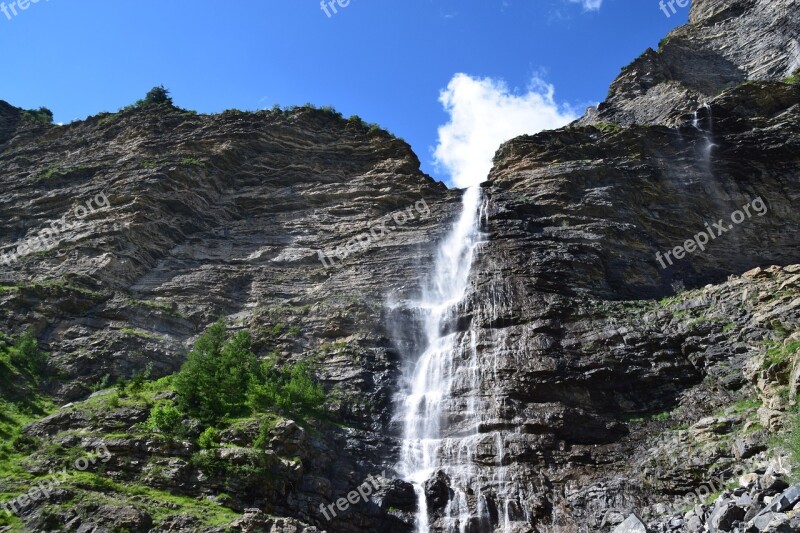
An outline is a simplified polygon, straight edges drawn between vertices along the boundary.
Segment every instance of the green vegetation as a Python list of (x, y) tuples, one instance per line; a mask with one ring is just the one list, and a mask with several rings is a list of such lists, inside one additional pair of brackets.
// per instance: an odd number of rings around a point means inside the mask
[(632, 423), (644, 423), (652, 421), (666, 421), (670, 419), (672, 415), (670, 411), (666, 411), (664, 412), (656, 413), (643, 416), (630, 416), (625, 418), (627, 422)]
[(57, 165), (52, 165), (47, 169), (36, 175), (33, 179), (34, 182), (45, 181), (49, 180), (62, 174), (64, 174)]
[(178, 404), (183, 411), (206, 422), (215, 423), (224, 417), (241, 414), (246, 403), (248, 386), (259, 370), (258, 360), (250, 349), (251, 341), (249, 333), (241, 331), (226, 340), (226, 324), (220, 320), (209, 328), (197, 341), (186, 362), (175, 379), (175, 389), (178, 394)]
[(669, 307), (678, 303), (682, 301), (680, 295), (675, 295), (673, 296), (665, 297), (658, 302), (661, 307)]
[(773, 341), (767, 342), (767, 351), (762, 364), (762, 368), (766, 369), (786, 363), (800, 351), (800, 340), (783, 343)]
[(157, 337), (152, 334), (142, 330), (130, 328), (123, 328), (119, 330), (122, 334), (139, 337), (147, 339), (153, 339)]
[[(283, 370), (277, 369), (274, 359), (260, 362), (251, 350), (251, 337), (246, 330), (227, 337), (225, 322), (218, 321), (199, 337), (185, 364), (174, 380), (178, 410), (211, 426), (220, 423), (223, 419), (246, 415), (250, 412), (263, 412), (277, 407), (287, 411), (315, 411), (323, 405), (325, 399), (324, 388), (314, 380), (313, 368), (306, 362), (299, 362)], [(154, 409), (151, 419), (154, 425), (168, 433), (174, 430), (175, 414), (162, 405)]]
[(183, 317), (182, 313), (177, 309), (176, 304), (157, 300), (137, 300), (132, 298), (128, 298), (128, 304), (132, 306), (140, 306), (145, 307), (162, 312), (169, 315), (179, 317)]
[(796, 407), (787, 422), (786, 442), (786, 446), (791, 454), (793, 460), (795, 464), (800, 464), (800, 411)]
[(792, 84), (796, 84), (800, 83), (800, 69), (797, 69), (792, 75), (783, 80), (785, 82), (783, 83)]
[(761, 406), (761, 402), (756, 399), (743, 399), (734, 403), (729, 409), (731, 413), (737, 414), (745, 412), (750, 410), (759, 408)]
[[(263, 499), (270, 480), (285, 476), (281, 462), (263, 451), (270, 448), (277, 425), (286, 419), (279, 412), (292, 413), (300, 425), (304, 424), (302, 415), (310, 415), (324, 419), (325, 390), (315, 379), (313, 363), (300, 362), (282, 367), (276, 365), (274, 357), (261, 362), (251, 350), (250, 334), (245, 331), (229, 333), (223, 321), (212, 325), (197, 341), (180, 372), (152, 382), (150, 366), (108, 389), (114, 378), (107, 374), (95, 387), (105, 391), (67, 409), (80, 411), (87, 421), (104, 420), (110, 411), (122, 408), (145, 409), (150, 413), (148, 420), (127, 429), (101, 433), (104, 439), (143, 436), (159, 439), (194, 440), (200, 450), (192, 456), (191, 464), (208, 476), (217, 478), (225, 491)], [(0, 492), (0, 502), (14, 498), (36, 482), (37, 476), (28, 472), (30, 462), (45, 458), (50, 462), (67, 464), (83, 453), (80, 446), (34, 439), (22, 434), (21, 427), (52, 413), (54, 406), (36, 393), (35, 385), (44, 371), (45, 355), (41, 352), (31, 331), (12, 338), (0, 333), (0, 477), (9, 481), (8, 492)], [(179, 513), (197, 517), (205, 525), (226, 525), (238, 516), (219, 497), (216, 502), (175, 495), (131, 482), (119, 483), (103, 475), (101, 471), (87, 472), (71, 471), (65, 483), (77, 498), (101, 505), (123, 499), (148, 512), (156, 522)], [(234, 429), (237, 434), (249, 433), (253, 443), (230, 444), (223, 436), (226, 428)], [(41, 508), (42, 516), (62, 514), (70, 501), (44, 503)], [(0, 518), (0, 526), (18, 527), (17, 518)], [(148, 467), (155, 477), (163, 466), (155, 462)], [(235, 448), (236, 461), (231, 461), (229, 448)], [(138, 335), (138, 329), (123, 332)]]
[(282, 372), (277, 371), (271, 360), (262, 364), (260, 379), (252, 383), (248, 394), (249, 405), (255, 410), (262, 411), (277, 407), (287, 411), (296, 410), (303, 410), (312, 411), (320, 408), (326, 399), (323, 387), (315, 382), (311, 366), (304, 362), (297, 362), (286, 371)]
[(148, 92), (144, 99), (138, 100), (135, 105), (136, 107), (141, 108), (145, 107), (166, 105), (172, 107), (173, 105), (173, 101), (169, 94), (169, 90), (162, 85), (153, 88)]
[(152, 408), (149, 419), (146, 423), (146, 428), (152, 430), (159, 431), (168, 435), (175, 435), (177, 436), (182, 434), (182, 424), (185, 416), (172, 404), (167, 403), (158, 405)]
[(622, 130), (622, 128), (620, 125), (612, 123), (601, 122), (594, 125), (595, 128), (603, 133), (610, 133)]
[(183, 158), (180, 163), (186, 166), (205, 167), (206, 163), (197, 159), (193, 158)]
[[(195, 517), (205, 525), (211, 527), (220, 527), (228, 524), (241, 515), (206, 498), (197, 498), (186, 496), (178, 496), (165, 491), (159, 490), (128, 482), (120, 483), (114, 481), (105, 476), (90, 472), (81, 472), (73, 470), (69, 473), (68, 483), (90, 492), (83, 495), (84, 498), (91, 498), (99, 504), (119, 505), (119, 494), (131, 501), (136, 500), (135, 507), (145, 508), (156, 523), (178, 513)], [(71, 502), (66, 502), (64, 506), (70, 506)]]
[(46, 364), (46, 355), (39, 349), (37, 341), (32, 331), (28, 330), (16, 338), (0, 333), (0, 478), (26, 479), (31, 476), (21, 468), (19, 459), (30, 453), (33, 441), (21, 433), (21, 429), (27, 424), (49, 414), (54, 408), (51, 402), (37, 391), (37, 386), (43, 377)]
[(8, 352), (10, 361), (17, 369), (26, 372), (31, 378), (36, 379), (43, 374), (47, 363), (47, 357), (38, 347), (38, 342), (32, 329), (28, 329), (16, 339), (14, 346), (9, 348)]
[(21, 110), (23, 117), (30, 121), (38, 123), (47, 124), (52, 124), (53, 120), (53, 115), (52, 111), (45, 107), (41, 107), (36, 110)]
[(209, 427), (198, 437), (198, 444), (200, 448), (205, 449), (213, 449), (219, 447), (219, 435), (216, 429)]

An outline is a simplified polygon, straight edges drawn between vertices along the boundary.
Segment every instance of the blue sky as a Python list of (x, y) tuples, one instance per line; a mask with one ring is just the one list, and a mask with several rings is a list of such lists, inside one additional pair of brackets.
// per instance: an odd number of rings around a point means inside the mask
[[(654, 0), (355, 0), (328, 18), (318, 0), (160, 1), (40, 0), (9, 20), (0, 12), (0, 98), (24, 108), (46, 106), (54, 111), (56, 122), (67, 122), (103, 111), (114, 111), (135, 101), (154, 85), (163, 84), (171, 90), (177, 106), (214, 113), (228, 108), (253, 109), (309, 102), (334, 106), (347, 116), (354, 114), (381, 125), (410, 142), (422, 161), (424, 170), (443, 180), (471, 165), (458, 155), (470, 151), (471, 144), (447, 147), (448, 139), (439, 137), (440, 128), (450, 123), (449, 142), (457, 144), (464, 128), (481, 129), (489, 119), (493, 128), (507, 116), (518, 117), (516, 128), (531, 132), (559, 125), (605, 97), (610, 82), (625, 65), (689, 17), (686, 7), (668, 19)], [(508, 128), (469, 142), (495, 145), (499, 136), (510, 135)], [(535, 117), (543, 110), (549, 118), (531, 122), (516, 107), (522, 105)], [(471, 99), (495, 99), (487, 109)], [(449, 113), (440, 97), (448, 87)], [(437, 144), (439, 165), (434, 164)]]

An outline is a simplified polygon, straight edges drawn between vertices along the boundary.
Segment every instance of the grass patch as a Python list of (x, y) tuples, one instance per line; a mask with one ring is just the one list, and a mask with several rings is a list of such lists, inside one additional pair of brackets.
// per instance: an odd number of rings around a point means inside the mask
[(162, 312), (169, 315), (181, 318), (184, 318), (184, 316), (173, 303), (156, 300), (139, 300), (131, 298), (128, 298), (128, 303), (133, 306), (144, 307)]
[(214, 503), (204, 498), (198, 499), (192, 497), (175, 495), (165, 491), (131, 483), (118, 483), (101, 475), (89, 472), (81, 472), (73, 470), (68, 478), (67, 483), (83, 490), (98, 493), (103, 497), (113, 499), (114, 494), (124, 496), (134, 505), (142, 505), (157, 523), (169, 517), (179, 514), (187, 514), (196, 518), (208, 527), (218, 527), (226, 525), (240, 516), (235, 511)]
[(800, 340), (796, 340), (785, 344), (773, 341), (767, 342), (767, 350), (762, 365), (762, 369), (766, 369), (788, 363), (800, 350)]
[(624, 129), (619, 124), (603, 122), (601, 122), (594, 125), (596, 129), (603, 133), (612, 133)]
[(762, 405), (760, 400), (754, 399), (743, 399), (738, 401), (731, 405), (729, 409), (731, 413), (735, 414), (739, 414), (750, 410), (759, 408)]
[(181, 160), (181, 164), (185, 166), (198, 167), (202, 168), (206, 166), (206, 163), (197, 159), (193, 158), (185, 158)]
[(123, 328), (119, 330), (122, 334), (130, 336), (134, 336), (143, 338), (148, 339), (156, 339), (156, 336), (148, 332), (142, 330), (129, 328)]
[(627, 423), (644, 423), (654, 421), (666, 421), (670, 419), (672, 415), (670, 411), (663, 412), (657, 413), (641, 416), (635, 415), (629, 415), (623, 418)]

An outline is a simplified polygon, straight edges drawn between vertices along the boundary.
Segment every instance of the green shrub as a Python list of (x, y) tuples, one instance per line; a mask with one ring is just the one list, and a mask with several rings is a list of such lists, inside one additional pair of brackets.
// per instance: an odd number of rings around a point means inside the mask
[(162, 85), (153, 88), (148, 92), (145, 98), (136, 102), (136, 107), (142, 107), (164, 105), (173, 106), (173, 101), (169, 94), (169, 90)]
[(281, 393), (281, 378), (275, 367), (274, 359), (270, 359), (261, 363), (258, 372), (251, 381), (248, 388), (248, 403), (253, 410), (260, 411), (270, 409), (278, 404), (278, 399)]
[(323, 405), (325, 398), (325, 392), (323, 387), (315, 381), (311, 366), (305, 362), (298, 362), (288, 369), (281, 372), (276, 371), (273, 364), (269, 363), (263, 365), (257, 379), (251, 383), (248, 395), (251, 408), (257, 411), (261, 411), (276, 407), (286, 410), (293, 411), (304, 409), (309, 410), (319, 409)]
[(198, 438), (198, 446), (202, 449), (211, 449), (219, 447), (219, 435), (216, 429), (210, 427), (205, 430), (201, 434)]
[(11, 363), (18, 369), (27, 373), (32, 376), (37, 377), (43, 375), (47, 362), (46, 354), (39, 349), (37, 339), (32, 329), (29, 328), (15, 340), (14, 346), (9, 352)]
[(246, 404), (248, 388), (252, 377), (259, 369), (258, 360), (251, 350), (251, 339), (249, 333), (242, 331), (226, 340), (226, 327), (224, 321), (219, 321), (213, 325), (199, 338), (174, 382), (179, 407), (187, 413), (205, 422), (213, 423), (226, 416), (237, 414)]
[(800, 69), (797, 69), (791, 76), (787, 77), (784, 81), (784, 83), (792, 84), (796, 84), (800, 83)]
[(148, 363), (143, 371), (138, 371), (134, 373), (129, 382), (128, 389), (131, 393), (136, 394), (140, 393), (143, 389), (146, 382), (150, 380), (152, 372), (153, 363)]
[(184, 419), (184, 415), (172, 404), (163, 404), (152, 407), (149, 418), (146, 424), (149, 429), (156, 430), (168, 435), (180, 435), (182, 428), (182, 423)]
[(314, 409), (318, 408), (323, 404), (325, 397), (324, 390), (321, 385), (314, 381), (313, 373), (311, 367), (305, 362), (298, 362), (289, 370), (289, 377), (282, 390), (278, 402), (279, 406), (285, 409), (291, 409), (300, 406), (310, 409)]
[(39, 123), (47, 124), (51, 124), (53, 121), (53, 115), (52, 111), (45, 107), (41, 107), (37, 110), (22, 110), (22, 115), (29, 120)]

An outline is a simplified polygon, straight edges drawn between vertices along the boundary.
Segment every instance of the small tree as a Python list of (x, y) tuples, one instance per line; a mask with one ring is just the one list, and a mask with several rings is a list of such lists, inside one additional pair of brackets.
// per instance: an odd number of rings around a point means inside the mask
[(242, 409), (246, 403), (248, 387), (253, 374), (258, 371), (258, 360), (251, 350), (251, 339), (248, 332), (240, 332), (226, 340), (226, 327), (224, 322), (220, 320), (199, 337), (181, 370), (175, 378), (175, 389), (178, 395), (178, 406), (185, 412), (200, 419), (205, 422), (214, 423), (225, 416), (234, 414)]
[(18, 369), (26, 371), (34, 376), (39, 376), (44, 372), (47, 362), (46, 354), (40, 350), (38, 346), (38, 342), (33, 330), (29, 328), (15, 340), (15, 345), (11, 352), (11, 361)]
[(162, 105), (166, 105), (173, 106), (173, 101), (169, 94), (169, 90), (162, 85), (153, 88), (149, 91), (143, 100), (139, 100), (136, 105), (140, 107)]

